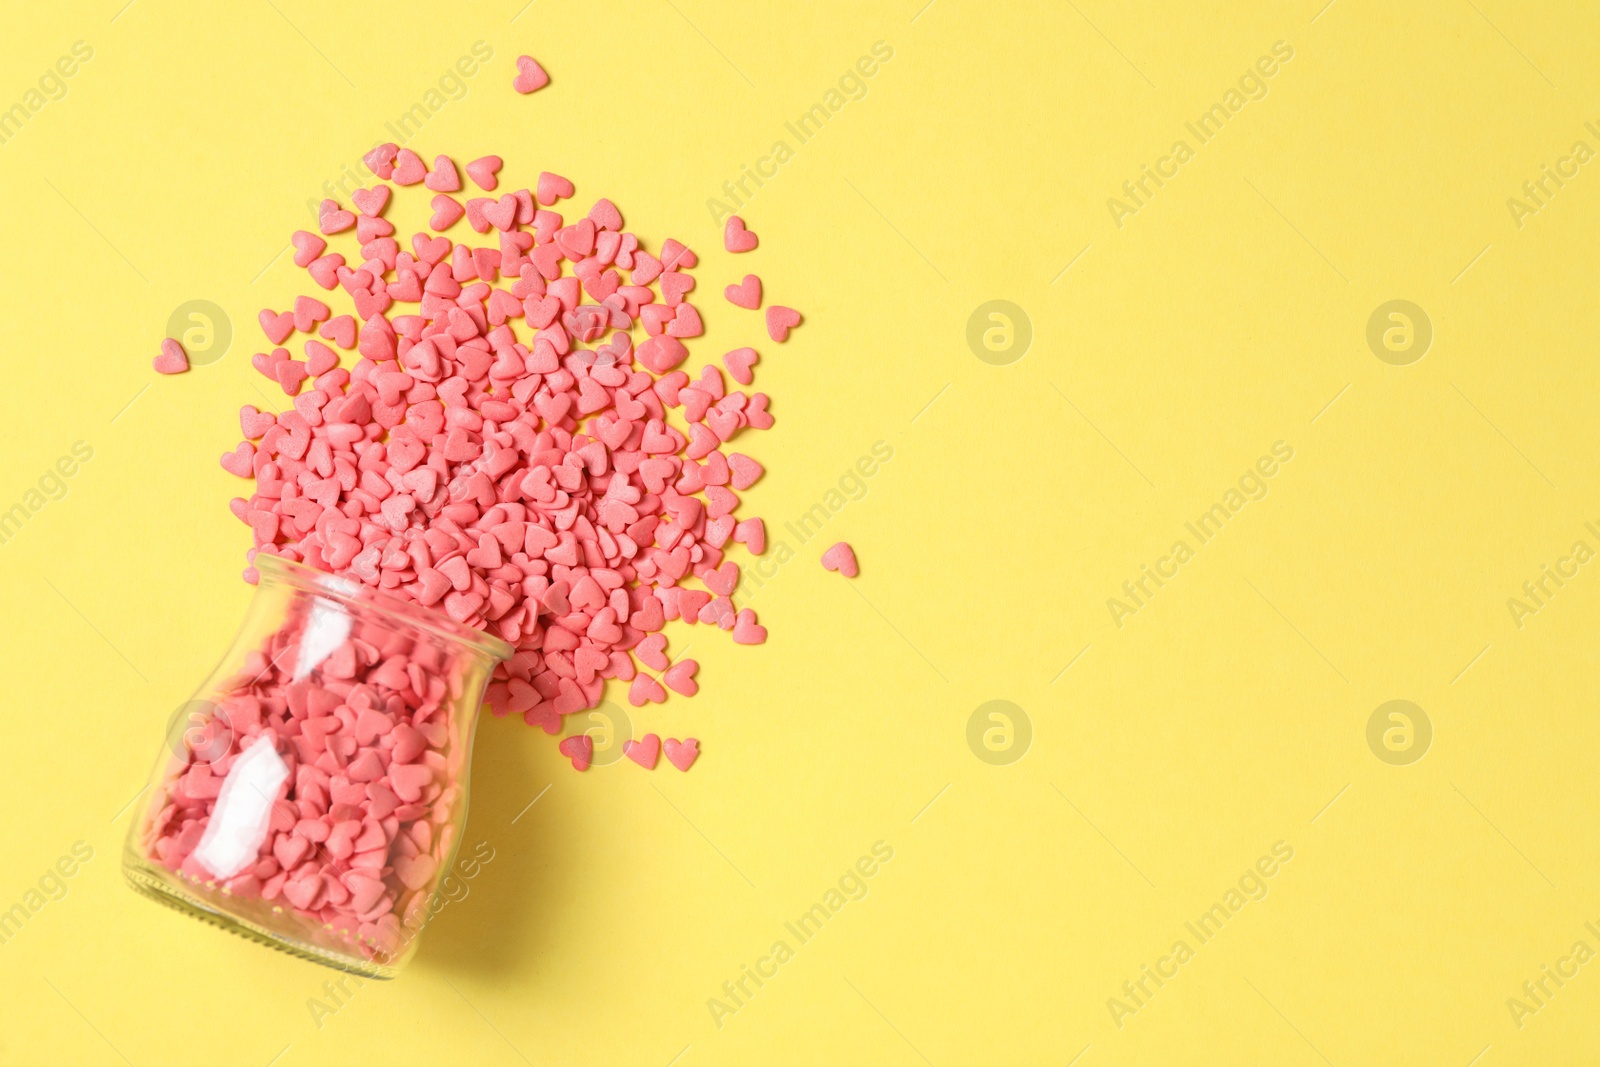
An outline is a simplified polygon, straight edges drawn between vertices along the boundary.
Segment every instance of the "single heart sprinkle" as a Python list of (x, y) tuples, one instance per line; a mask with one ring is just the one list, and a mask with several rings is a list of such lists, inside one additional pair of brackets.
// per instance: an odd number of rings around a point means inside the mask
[(529, 56), (523, 55), (517, 58), (518, 75), (513, 79), (513, 87), (519, 94), (529, 94), (549, 84), (549, 77), (539, 63)]
[(424, 177), (424, 185), (429, 189), (438, 193), (458, 192), (461, 188), (460, 177), (455, 164), (449, 156), (441, 154), (435, 157), (432, 170)]
[(634, 762), (648, 770), (654, 769), (658, 761), (661, 750), (661, 738), (653, 733), (647, 733), (641, 739), (625, 741), (623, 748), (625, 756)]
[(837, 542), (822, 554), (821, 561), (824, 568), (829, 571), (835, 571), (847, 578), (855, 578), (859, 572), (857, 560), (851, 546), (845, 542)]
[(743, 253), (755, 249), (759, 242), (756, 234), (746, 228), (744, 221), (737, 215), (731, 215), (725, 223), (724, 238), (725, 249), (731, 253)]
[(668, 688), (684, 696), (693, 697), (698, 691), (698, 683), (693, 679), (698, 669), (698, 662), (692, 659), (682, 659), (675, 663), (663, 673), (662, 679)]
[(578, 734), (563, 739), (558, 746), (558, 751), (570, 759), (574, 768), (579, 771), (584, 771), (591, 765), (593, 754), (593, 739), (587, 734)]
[(187, 371), (190, 365), (186, 353), (179, 342), (168, 337), (161, 342), (160, 353), (153, 361), (153, 367), (158, 373), (170, 375)]
[(760, 309), (762, 297), (762, 285), (759, 277), (753, 274), (747, 274), (740, 285), (728, 285), (724, 291), (726, 299), (737, 306), (752, 310)]
[(686, 772), (699, 756), (698, 740), (694, 738), (688, 738), (681, 741), (668, 737), (663, 744), (668, 761), (680, 771)]
[(340, 208), (337, 202), (331, 199), (326, 199), (322, 201), (319, 213), (319, 227), (323, 235), (332, 235), (349, 229), (355, 225), (355, 214)]
[(769, 335), (773, 341), (781, 343), (787, 340), (789, 330), (801, 323), (802, 319), (799, 313), (793, 309), (778, 305), (772, 305), (767, 308), (766, 321)]
[(497, 174), (504, 164), (499, 156), (487, 155), (469, 162), (464, 168), (468, 176), (484, 191), (494, 191), (498, 185)]
[(750, 385), (753, 381), (752, 367), (759, 361), (759, 355), (754, 348), (744, 347), (724, 353), (723, 361), (729, 372), (739, 384)]

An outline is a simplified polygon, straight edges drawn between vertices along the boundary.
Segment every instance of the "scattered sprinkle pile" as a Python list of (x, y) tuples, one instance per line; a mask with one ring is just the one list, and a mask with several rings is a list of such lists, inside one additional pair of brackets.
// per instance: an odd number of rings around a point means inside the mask
[[(739, 518), (740, 493), (763, 475), (760, 462), (725, 445), (774, 423), (766, 394), (729, 390), (717, 365), (707, 364), (696, 379), (679, 369), (704, 325), (693, 303), (695, 252), (671, 238), (652, 254), (605, 198), (574, 219), (556, 208), (575, 194), (571, 181), (546, 171), (531, 189), (458, 199), (462, 174), (485, 193), (497, 190), (503, 161), (492, 154), (458, 166), (442, 154), (429, 167), (414, 151), (386, 143), (369, 152), (365, 163), (381, 181), (351, 195), (351, 208), (323, 200), (318, 233), (294, 233), (295, 261), (322, 289), (347, 295), (353, 315), (307, 295), (258, 317), (272, 348), (251, 361), (294, 402), (280, 414), (242, 408), (243, 442), (221, 458), (224, 469), (255, 480), (254, 494), (230, 504), (255, 535), (249, 561), (264, 552), (299, 561), (411, 600), (502, 638), (517, 648), (488, 688), (490, 707), (558, 735), (563, 716), (598, 706), (607, 678), (625, 681), (634, 707), (697, 691), (693, 659), (669, 660), (661, 629), (668, 620), (719, 626), (741, 644), (761, 644), (767, 636), (754, 611), (733, 605), (741, 568), (727, 553), (730, 540), (762, 554), (766, 533), (760, 517)], [(390, 221), (391, 183), (433, 190), (431, 226), (402, 246)], [(726, 353), (721, 361), (738, 385), (750, 386), (759, 354), (746, 346)], [(793, 308), (767, 306), (767, 336), (780, 344), (802, 320)], [(753, 273), (724, 293), (738, 308), (760, 309), (762, 284)], [(754, 250), (758, 237), (735, 215), (726, 224), (725, 247), (733, 253)], [(666, 744), (669, 761), (686, 770), (699, 749), (694, 739)], [(517, 78), (520, 92), (540, 88), (544, 72), (529, 58)], [(182, 348), (168, 341), (155, 369), (181, 371)], [(584, 742), (569, 738), (561, 749), (580, 770), (589, 764)], [(442, 236), (463, 218), (484, 244)], [(325, 238), (354, 230), (352, 249), (331, 251)], [(655, 747), (647, 735), (634, 762), (653, 767)], [(361, 357), (348, 371), (337, 351), (352, 349)], [(287, 348), (299, 333), (303, 360)], [(687, 433), (668, 420), (675, 409)]]

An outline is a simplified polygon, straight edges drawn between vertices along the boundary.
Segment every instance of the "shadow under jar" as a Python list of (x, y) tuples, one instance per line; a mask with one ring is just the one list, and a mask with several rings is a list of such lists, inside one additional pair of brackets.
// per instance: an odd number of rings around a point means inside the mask
[(412, 953), (459, 843), (467, 812), (469, 762), (476, 721), (490, 674), (514, 650), (501, 640), (347, 578), (261, 553), (255, 562), (261, 578), (240, 631), (219, 666), (175, 717), (126, 843), (122, 868), (132, 888), (155, 900), (249, 938), (323, 964), (377, 978), (391, 978)]

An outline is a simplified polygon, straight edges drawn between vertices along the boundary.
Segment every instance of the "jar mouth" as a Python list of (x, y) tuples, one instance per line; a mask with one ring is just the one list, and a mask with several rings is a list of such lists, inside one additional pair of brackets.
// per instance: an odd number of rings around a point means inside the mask
[(510, 644), (481, 630), (458, 623), (449, 616), (366, 585), (358, 580), (333, 574), (271, 554), (261, 553), (254, 559), (254, 565), (264, 579), (348, 605), (393, 616), (410, 625), (457, 644), (464, 645), (495, 662), (508, 660), (516, 651)]

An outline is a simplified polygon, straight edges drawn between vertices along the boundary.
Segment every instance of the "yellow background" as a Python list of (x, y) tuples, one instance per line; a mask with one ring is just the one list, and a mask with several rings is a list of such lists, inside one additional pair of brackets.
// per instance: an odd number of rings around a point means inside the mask
[[(95, 455), (0, 553), (5, 642), (0, 909), (19, 901), (77, 840), (95, 857), (0, 950), (0, 1061), (81, 1064), (419, 1062), (670, 1064), (1546, 1064), (1592, 1062), (1600, 1049), (1600, 964), (1590, 963), (1519, 1027), (1505, 1003), (1600, 924), (1595, 696), (1600, 567), (1591, 562), (1519, 629), (1505, 603), (1600, 522), (1595, 325), (1600, 176), (1591, 162), (1518, 228), (1505, 203), (1600, 121), (1600, 21), (1591, 5), (1477, 0), (1248, 4), (873, 2), (373, 5), (98, 0), (13, 8), (0, 35), (0, 107), (16, 102), (79, 40), (95, 54), (0, 152), (6, 388), (0, 391), (0, 507), (17, 502), (76, 440)], [(608, 195), (653, 246), (674, 235), (701, 252), (697, 363), (752, 343), (778, 425), (741, 441), (769, 470), (744, 499), (797, 554), (753, 599), (772, 638), (753, 650), (695, 631), (702, 694), (633, 715), (643, 729), (703, 740), (692, 774), (623, 763), (574, 774), (542, 733), (492, 719), (479, 734), (469, 843), (488, 841), (496, 857), (437, 921), (399, 981), (366, 985), (319, 1021), (308, 1004), (334, 975), (137, 900), (116, 870), (126, 824), (169, 717), (224, 649), (250, 592), (238, 577), (249, 536), (225, 508), (240, 486), (216, 461), (237, 439), (236, 409), (276, 391), (250, 367), (258, 310), (315, 290), (282, 251), (306, 206), (480, 40), (494, 56), (411, 142), (425, 158), (501, 153), (512, 188), (550, 168), (577, 183), (575, 209)], [(1140, 611), (1116, 627), (1106, 604), (1280, 439), (1295, 458)], [(235, 337), (222, 361), (160, 380), (149, 369), (173, 309), (198, 298), (226, 309)], [(743, 211), (762, 247), (728, 257), (704, 202), (782, 138), (795, 153)], [(1393, 367), (1367, 347), (1367, 318), (1392, 298), (1421, 305), (1435, 334), (1421, 361)], [(1420, 762), (1392, 767), (1367, 747), (1368, 716), (1394, 698), (1423, 707), (1435, 736)], [(1033, 343), (1009, 366), (982, 362), (966, 342), (973, 310), (998, 298), (1024, 309)], [(1020, 706), (1033, 734), (1023, 759), (993, 766), (968, 747), (967, 719), (991, 699)], [(809, 545), (783, 533), (879, 440), (895, 454)], [(784, 931), (879, 840), (895, 855), (809, 944)], [(1295, 53), (1208, 145), (1184, 130), (1279, 40)], [(1208, 945), (1184, 931), (1280, 840), (1294, 855)], [(782, 347), (719, 296), (746, 269), (807, 320)], [(894, 55), (808, 144), (784, 131), (880, 40)], [(1196, 155), (1119, 229), (1105, 202), (1182, 137)], [(1106, 1003), (1182, 937), (1197, 954), (1119, 1029)], [(719, 1028), (706, 1003), (782, 938), (795, 957)], [(854, 543), (863, 572), (850, 584), (815, 563), (834, 539)], [(519, 52), (536, 54), (554, 82), (529, 98), (509, 86)]]

